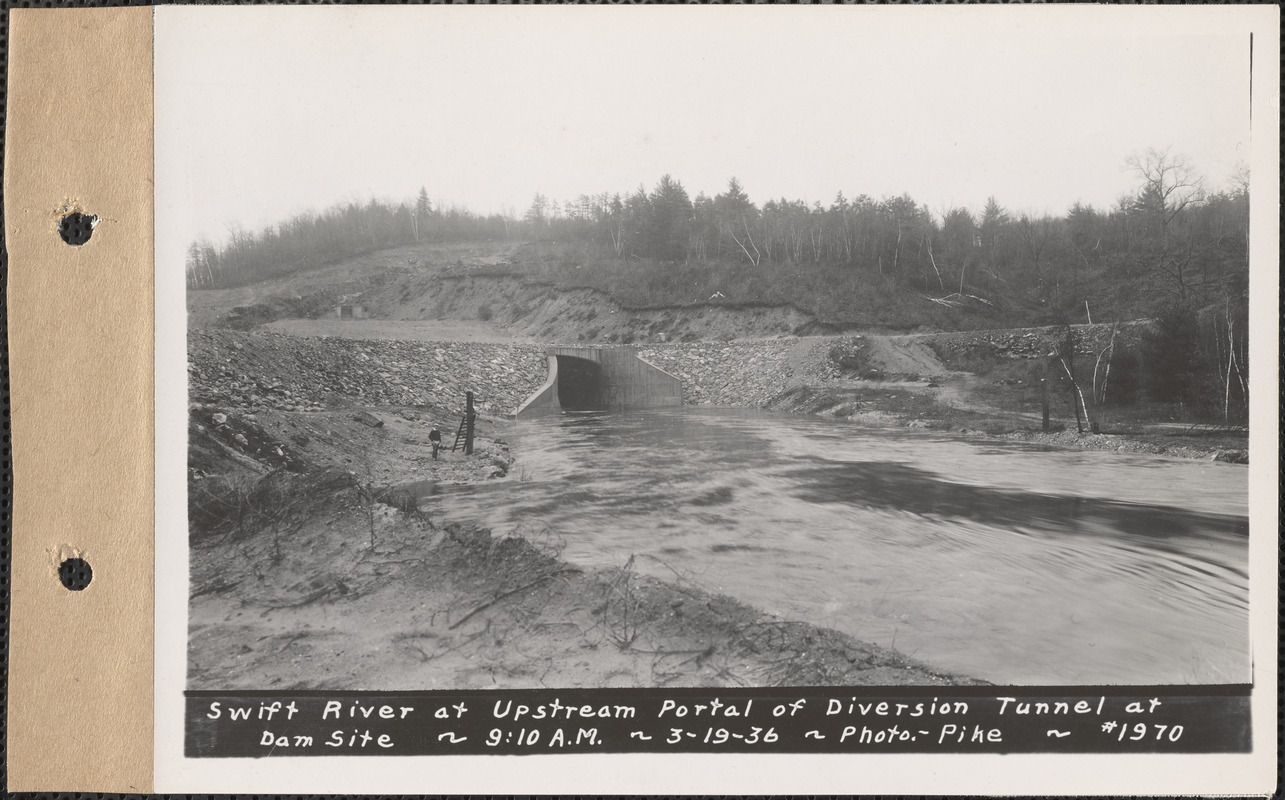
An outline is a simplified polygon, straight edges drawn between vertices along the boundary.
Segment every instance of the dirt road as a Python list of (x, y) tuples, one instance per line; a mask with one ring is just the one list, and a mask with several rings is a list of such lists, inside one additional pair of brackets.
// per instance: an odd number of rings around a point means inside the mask
[(529, 336), (513, 333), (485, 322), (469, 320), (415, 320), (341, 319), (331, 317), (318, 319), (288, 319), (278, 320), (262, 325), (264, 329), (295, 336), (315, 337), (332, 336), (353, 339), (374, 339), (408, 341), (454, 342), (473, 342), (499, 344), (534, 344), (535, 340)]

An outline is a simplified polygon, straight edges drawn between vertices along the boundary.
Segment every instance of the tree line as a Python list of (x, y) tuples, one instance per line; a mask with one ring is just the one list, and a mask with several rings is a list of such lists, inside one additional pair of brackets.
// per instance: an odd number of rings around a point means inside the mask
[(220, 246), (203, 239), (189, 245), (186, 279), (190, 288), (220, 288), (244, 284), (386, 248), (424, 242), (518, 238), (576, 243), (604, 259), (641, 259), (686, 265), (721, 262), (754, 271), (776, 267), (837, 269), (882, 277), (939, 302), (954, 303), (967, 299), (995, 304), (1014, 303), (1043, 308), (1048, 316), (1078, 313), (1086, 298), (1105, 302), (1098, 318), (1110, 317), (1122, 303), (1131, 307), (1200, 306), (1245, 294), (1248, 274), (1248, 175), (1236, 175), (1232, 188), (1212, 193), (1185, 158), (1151, 150), (1128, 160), (1139, 186), (1105, 210), (1077, 202), (1062, 215), (1005, 209), (994, 196), (978, 211), (956, 206), (931, 209), (906, 194), (878, 199), (839, 192), (828, 205), (781, 198), (755, 204), (735, 177), (713, 198), (701, 192), (692, 199), (680, 181), (666, 174), (650, 190), (642, 186), (629, 193), (585, 195), (561, 203), (538, 194), (521, 220), (510, 214), (476, 215), (463, 208), (435, 209), (423, 188), (414, 202), (346, 202), (319, 213), (305, 212), (256, 233), (234, 228)]
[(309, 211), (254, 232), (233, 228), (220, 246), (205, 238), (191, 243), (186, 253), (186, 281), (189, 289), (230, 288), (383, 250), (421, 242), (501, 240), (510, 237), (515, 220), (510, 216), (496, 214), (480, 216), (461, 208), (434, 209), (425, 187), (413, 202), (394, 203), (372, 199), (365, 203), (347, 202), (318, 213)]
[[(677, 262), (733, 261), (748, 267), (838, 267), (891, 278), (899, 285), (948, 303), (968, 298), (992, 303), (1015, 302), (1044, 306), (1050, 314), (1073, 311), (1095, 292), (1105, 270), (1111, 285), (1124, 284), (1130, 306), (1199, 305), (1244, 294), (1247, 277), (1248, 217), (1248, 175), (1240, 175), (1231, 189), (1211, 193), (1185, 158), (1153, 150), (1129, 161), (1140, 186), (1106, 210), (1077, 202), (1064, 215), (1009, 211), (992, 196), (978, 212), (957, 206), (933, 210), (906, 194), (878, 199), (839, 192), (828, 205), (781, 198), (755, 205), (735, 177), (714, 198), (702, 193), (691, 199), (681, 182), (666, 174), (649, 190), (642, 186), (627, 195), (582, 195), (561, 205), (538, 194), (524, 218), (530, 236), (590, 242), (609, 256)], [(1102, 308), (1099, 317), (1111, 315), (1116, 309)]]

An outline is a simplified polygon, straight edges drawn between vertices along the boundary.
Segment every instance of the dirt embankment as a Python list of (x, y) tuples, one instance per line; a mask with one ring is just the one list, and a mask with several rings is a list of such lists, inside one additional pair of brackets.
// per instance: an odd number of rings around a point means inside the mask
[(733, 600), (681, 583), (664, 583), (636, 573), (630, 561), (612, 570), (585, 570), (561, 560), (557, 533), (539, 529), (499, 539), (485, 531), (452, 525), (441, 529), (417, 510), (400, 511), (373, 499), (343, 473), (321, 472), (278, 484), (257, 500), (267, 511), (250, 530), (230, 520), (193, 545), (188, 685), (192, 688), (381, 689), (584, 687), (858, 685), (977, 683), (939, 672), (899, 654), (830, 630), (771, 617)]
[(623, 307), (603, 293), (588, 289), (559, 290), (547, 284), (532, 284), (515, 277), (491, 275), (454, 276), (437, 274), (413, 276), (362, 295), (381, 317), (406, 320), (427, 319), (483, 320), (514, 332), (546, 342), (625, 344), (637, 342), (720, 341), (743, 337), (782, 336), (824, 329), (809, 315), (788, 306), (729, 306), (713, 304), (695, 306), (631, 309)]
[(524, 280), (515, 245), (480, 244), (475, 245), (407, 247), (381, 252), (234, 289), (190, 291), (188, 299), (189, 327), (249, 330), (281, 320), (315, 320), (334, 316), (338, 303), (361, 304), (375, 319), (409, 321), (438, 320), (478, 321), (502, 327), (511, 334), (544, 342), (622, 344), (635, 342), (724, 341), (736, 338), (829, 333), (835, 330), (791, 306), (746, 304), (730, 305), (716, 297), (704, 304), (636, 309), (624, 307), (606, 294), (592, 289), (560, 290), (549, 284)]

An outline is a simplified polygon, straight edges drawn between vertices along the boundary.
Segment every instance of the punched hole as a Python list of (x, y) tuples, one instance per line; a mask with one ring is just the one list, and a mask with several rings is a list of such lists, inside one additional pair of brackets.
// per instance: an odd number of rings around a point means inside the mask
[(68, 590), (75, 591), (80, 591), (86, 588), (92, 580), (92, 570), (88, 562), (80, 558), (68, 558), (59, 565), (59, 579)]
[(94, 215), (88, 215), (78, 212), (72, 212), (63, 217), (58, 223), (58, 232), (64, 242), (73, 246), (79, 246), (88, 242), (92, 235), (93, 230), (98, 222), (98, 217)]

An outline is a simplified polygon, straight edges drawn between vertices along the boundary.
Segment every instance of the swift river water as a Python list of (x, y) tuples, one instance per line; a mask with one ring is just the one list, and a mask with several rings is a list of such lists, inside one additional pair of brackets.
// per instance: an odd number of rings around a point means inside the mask
[(849, 422), (739, 410), (682, 408), (662, 411), (557, 415), (516, 422), (507, 437), (518, 460), (509, 478), (480, 485), (439, 487), (419, 503), (437, 521), (477, 521), (499, 534), (547, 526), (567, 539), (562, 558), (581, 565), (618, 567), (635, 553), (637, 568), (665, 579), (683, 578), (777, 615), (829, 627), (897, 650), (944, 670), (1003, 684), (1225, 683), (1249, 681), (1247, 466), (1110, 452), (1068, 450), (902, 429), (862, 427)]

